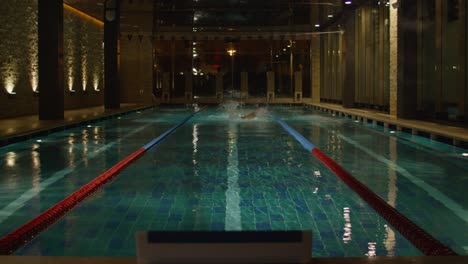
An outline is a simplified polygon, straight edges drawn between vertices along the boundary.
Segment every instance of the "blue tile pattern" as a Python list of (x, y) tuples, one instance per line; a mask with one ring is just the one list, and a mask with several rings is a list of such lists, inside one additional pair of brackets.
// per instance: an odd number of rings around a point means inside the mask
[[(135, 256), (134, 232), (142, 230), (226, 230), (228, 219), (240, 219), (241, 230), (313, 230), (313, 255), (319, 257), (338, 256), (391, 255), (404, 256), (422, 254), (333, 174), (268, 117), (248, 121), (229, 118), (227, 114), (212, 108), (200, 114), (126, 169), (111, 183), (93, 195), (49, 229), (19, 251), (18, 255), (117, 256)], [(465, 241), (458, 228), (467, 229), (463, 222), (447, 212), (446, 208), (389, 168), (377, 162), (338, 136), (343, 134), (393, 160), (411, 159), (405, 152), (430, 159), (429, 151), (419, 150), (405, 140), (402, 144), (375, 128), (357, 127), (352, 121), (324, 116), (304, 109), (276, 108), (273, 111), (370, 187), (379, 195), (445, 243), (459, 251)], [(7, 232), (46, 208), (97, 175), (103, 170), (169, 128), (188, 112), (183, 109), (159, 109), (136, 117), (132, 115), (120, 120), (119, 125), (103, 122), (100, 144), (127, 137), (101, 155), (80, 164), (68, 175), (34, 197), (0, 226), (0, 232)], [(16, 182), (15, 194), (0, 193), (2, 206), (32, 186), (34, 178)], [(57, 149), (67, 154), (70, 137), (58, 134), (55, 138)], [(227, 167), (236, 163), (238, 193), (229, 192), (233, 183)], [(75, 164), (80, 156), (84, 160), (84, 145), (76, 138)], [(17, 150), (17, 162), (24, 164), (31, 161), (27, 154)], [(467, 171), (464, 164), (455, 162), (461, 171), (452, 171), (458, 176)], [(137, 125), (147, 127), (138, 133), (127, 136)], [(50, 164), (49, 174), (61, 169), (60, 164)], [(412, 162), (400, 164), (413, 173), (421, 173), (415, 165), (414, 170), (407, 166)], [(1, 178), (0, 184), (8, 186), (8, 180), (14, 177)], [(459, 224), (455, 226), (440, 225), (445, 222)], [(20, 166), (26, 173), (33, 167)], [(239, 210), (233, 210), (232, 201), (237, 203)], [(2, 158), (11, 150), (1, 150)], [(21, 143), (22, 148), (29, 149), (27, 143)], [(450, 194), (456, 199), (460, 199), (459, 194)], [(11, 168), (2, 164), (2, 170)], [(427, 181), (437, 180), (428, 176)], [(88, 137), (96, 136), (89, 132)], [(451, 159), (445, 158), (450, 165)]]

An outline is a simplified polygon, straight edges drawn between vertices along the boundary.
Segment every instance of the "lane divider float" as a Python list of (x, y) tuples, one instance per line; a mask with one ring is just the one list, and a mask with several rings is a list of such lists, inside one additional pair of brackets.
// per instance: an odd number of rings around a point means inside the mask
[(144, 146), (125, 158), (103, 173), (85, 185), (31, 220), (22, 226), (6, 235), (0, 239), (0, 255), (10, 255), (20, 248), (28, 243), (56, 222), (91, 195), (116, 177), (118, 173), (144, 154), (148, 150), (163, 140), (178, 128), (184, 124), (196, 114), (206, 109), (209, 106), (205, 106), (187, 117), (181, 122), (165, 132)]
[(308, 151), (332, 171), (347, 185), (364, 200), (376, 211), (423, 253), (428, 256), (438, 256), (459, 255), (454, 251), (443, 244), (428, 233), (386, 202), (366, 186), (358, 180), (304, 137), (286, 123), (274, 115), (274, 119)]

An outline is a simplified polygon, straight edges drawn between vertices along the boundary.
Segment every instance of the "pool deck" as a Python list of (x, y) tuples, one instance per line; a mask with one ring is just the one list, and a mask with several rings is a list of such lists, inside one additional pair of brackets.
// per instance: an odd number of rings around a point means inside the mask
[(445, 124), (441, 122), (435, 122), (397, 118), (388, 114), (372, 110), (365, 109), (345, 108), (340, 105), (324, 103), (308, 103), (304, 104), (313, 108), (333, 115), (351, 118), (359, 121), (363, 123), (369, 123), (377, 125), (381, 125), (389, 129), (411, 133), (417, 135), (430, 137), (431, 139), (440, 141), (464, 148), (468, 148), (468, 128), (460, 125)]
[[(459, 264), (464, 264), (468, 263), (468, 256), (452, 256), (448, 257), (369, 257), (339, 258), (312, 258), (308, 264), (388, 264), (392, 263), (405, 264), (438, 264), (442, 263)], [(70, 264), (136, 264), (138, 260), (134, 257), (127, 257), (123, 258), (111, 257), (50, 257), (20, 256), (0, 256), (0, 263), (5, 264), (63, 264), (61, 263)]]
[(102, 106), (79, 109), (69, 110), (65, 110), (65, 118), (62, 120), (39, 120), (37, 115), (32, 115), (17, 117), (9, 119), (0, 119), (0, 147), (13, 143), (39, 136), (43, 136), (55, 132), (93, 122), (126, 114), (132, 112), (151, 107), (150, 105), (128, 104), (121, 104), (120, 109), (115, 109), (107, 110)]

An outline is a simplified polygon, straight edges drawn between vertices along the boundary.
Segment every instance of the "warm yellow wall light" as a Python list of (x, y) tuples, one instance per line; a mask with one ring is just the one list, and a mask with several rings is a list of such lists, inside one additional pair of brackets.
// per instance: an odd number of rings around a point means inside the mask
[(16, 86), (18, 79), (18, 73), (17, 66), (15, 62), (8, 64), (2, 75), (3, 79), (3, 84), (5, 89), (8, 94), (17, 94), (14, 90)]
[(230, 55), (228, 56), (232, 56), (230, 57), (234, 56), (237, 51), (234, 49), (231, 49), (227, 50), (227, 53)]

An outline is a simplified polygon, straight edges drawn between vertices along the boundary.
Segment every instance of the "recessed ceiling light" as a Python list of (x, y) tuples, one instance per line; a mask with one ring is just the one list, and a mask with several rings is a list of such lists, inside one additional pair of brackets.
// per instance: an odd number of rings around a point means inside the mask
[(463, 153), (462, 156), (468, 157), (468, 153)]
[(316, 29), (317, 28), (320, 27), (320, 24), (315, 24)]

